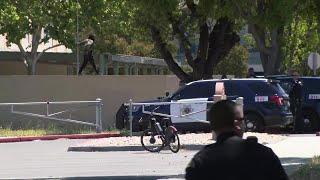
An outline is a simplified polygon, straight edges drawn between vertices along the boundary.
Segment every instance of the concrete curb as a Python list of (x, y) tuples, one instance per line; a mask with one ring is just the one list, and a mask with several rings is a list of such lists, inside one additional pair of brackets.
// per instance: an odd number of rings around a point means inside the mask
[(8, 137), (0, 138), (0, 143), (4, 143), (19, 142), (31, 141), (38, 140), (50, 140), (63, 139), (61, 138), (68, 139), (87, 139), (102, 138), (115, 137), (119, 137), (121, 136), (120, 133), (101, 133), (97, 134), (78, 134), (60, 135), (54, 135), (38, 136), (34, 136), (16, 137)]

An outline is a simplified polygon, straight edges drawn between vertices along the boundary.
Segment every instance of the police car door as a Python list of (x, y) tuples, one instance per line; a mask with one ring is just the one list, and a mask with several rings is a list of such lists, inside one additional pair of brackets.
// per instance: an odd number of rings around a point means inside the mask
[(207, 100), (208, 102), (208, 98), (213, 97), (214, 93), (215, 82), (211, 81), (204, 81), (202, 82), (198, 82), (192, 83), (188, 85), (183, 89), (180, 92), (177, 98), (175, 98), (170, 102), (180, 102), (183, 104), (171, 104), (170, 107), (170, 114), (174, 117), (171, 117), (172, 124), (173, 123), (187, 123), (205, 121), (207, 120), (207, 103), (200, 103)]

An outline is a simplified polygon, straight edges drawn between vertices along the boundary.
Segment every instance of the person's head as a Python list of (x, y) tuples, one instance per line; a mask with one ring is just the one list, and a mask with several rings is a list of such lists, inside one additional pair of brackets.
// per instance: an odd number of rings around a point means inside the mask
[(250, 75), (254, 75), (255, 73), (253, 68), (251, 66), (248, 70), (248, 74)]
[(293, 71), (292, 74), (293, 79), (296, 81), (299, 79), (299, 73), (297, 71)]
[(228, 100), (222, 100), (213, 104), (209, 111), (208, 116), (208, 118), (210, 122), (212, 130), (218, 135), (224, 132), (229, 132), (233, 131), (233, 132), (237, 133), (238, 136), (242, 137), (244, 129), (243, 123), (243, 114), (239, 105), (238, 106), (235, 102)]
[(93, 34), (89, 34), (88, 39), (90, 39), (94, 41), (95, 41), (95, 36)]

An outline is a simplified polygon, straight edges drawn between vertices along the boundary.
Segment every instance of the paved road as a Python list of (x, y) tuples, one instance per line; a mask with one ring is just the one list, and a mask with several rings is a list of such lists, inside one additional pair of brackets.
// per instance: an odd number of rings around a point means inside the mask
[(158, 154), (143, 152), (67, 152), (67, 148), (71, 145), (81, 142), (81, 140), (56, 140), (54, 141), (46, 141), (28, 142), (16, 143), (0, 144), (0, 178), (4, 179), (13, 178), (19, 178), (23, 179), (28, 178), (46, 178), (53, 177), (57, 178), (68, 177), (88, 177), (111, 176), (152, 176), (175, 175), (183, 174), (184, 169), (190, 158), (194, 155), (195, 151), (185, 151), (177, 154), (173, 154), (165, 151)]
[[(43, 141), (27, 142), (0, 144), (0, 179), (16, 178), (20, 179), (35, 178), (50, 178), (85, 179), (89, 178), (104, 179), (158, 179), (170, 177), (183, 177), (184, 169), (189, 161), (197, 151), (187, 151), (183, 150), (176, 154), (166, 151), (159, 153), (137, 152), (67, 152), (68, 147), (82, 142), (84, 140), (56, 140), (54, 141)], [(310, 156), (296, 157), (290, 156), (282, 156), (281, 160), (284, 166), (289, 173), (295, 168), (297, 163), (306, 162)]]

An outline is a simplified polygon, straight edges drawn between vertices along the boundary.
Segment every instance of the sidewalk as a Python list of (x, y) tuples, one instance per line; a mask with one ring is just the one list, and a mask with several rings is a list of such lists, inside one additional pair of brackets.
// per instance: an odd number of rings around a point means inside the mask
[(278, 143), (266, 145), (269, 147), (280, 157), (282, 158), (289, 157), (310, 158), (317, 155), (319, 156), (320, 154), (320, 136), (310, 135), (302, 135), (300, 136), (294, 135)]

